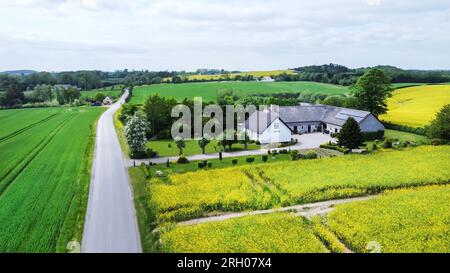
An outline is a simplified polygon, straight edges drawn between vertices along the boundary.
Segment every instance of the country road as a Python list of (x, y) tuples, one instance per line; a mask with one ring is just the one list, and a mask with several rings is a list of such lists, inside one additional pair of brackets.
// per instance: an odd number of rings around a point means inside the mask
[(117, 137), (113, 122), (114, 113), (118, 110), (128, 95), (126, 91), (119, 101), (111, 106), (108, 110), (103, 113), (98, 122), (97, 129), (96, 143), (86, 219), (82, 243), (82, 252), (89, 253), (136, 253), (141, 252), (140, 238), (137, 223), (131, 188), (125, 162), (126, 162)]

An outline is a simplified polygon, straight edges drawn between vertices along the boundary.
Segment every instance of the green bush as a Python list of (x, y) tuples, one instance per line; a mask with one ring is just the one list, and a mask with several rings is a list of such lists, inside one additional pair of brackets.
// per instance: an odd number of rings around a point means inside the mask
[(232, 162), (233, 165), (236, 166), (238, 162), (238, 160), (237, 159), (233, 159)]
[(253, 157), (248, 157), (247, 159), (246, 157), (246, 162), (249, 163), (253, 163), (255, 160), (255, 158)]
[(328, 149), (335, 150), (341, 152), (345, 154), (348, 154), (350, 151), (351, 150), (344, 147), (341, 147), (337, 145), (333, 144), (324, 144), (319, 146), (321, 147), (319, 148)]
[(157, 152), (153, 151), (154, 150), (150, 148), (146, 148), (146, 153), (148, 158), (153, 158), (157, 156)]
[(205, 167), (204, 162), (198, 162), (198, 167), (199, 169), (203, 169)]
[(433, 139), (430, 141), (431, 145), (436, 146), (445, 145), (446, 143), (446, 141), (442, 139)]
[(207, 164), (208, 168), (212, 168), (213, 163), (212, 162), (208, 162)]
[(392, 140), (390, 139), (385, 139), (385, 141), (383, 143), (383, 148), (388, 149), (392, 148), (393, 146)]
[(183, 155), (182, 155), (177, 159), (177, 163), (180, 164), (185, 164), (189, 163), (189, 162), (188, 158)]
[(305, 157), (307, 159), (317, 159), (318, 157), (318, 155), (314, 152), (308, 152)]
[(267, 162), (268, 160), (268, 156), (266, 155), (262, 155), (262, 160), (263, 162)]

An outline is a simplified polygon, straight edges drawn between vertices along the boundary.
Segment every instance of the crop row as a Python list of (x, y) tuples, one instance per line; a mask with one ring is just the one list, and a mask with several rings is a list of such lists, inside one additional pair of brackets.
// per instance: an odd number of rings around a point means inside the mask
[(81, 111), (75, 110), (74, 113), (66, 114), (73, 116), (45, 147), (15, 179), (6, 190), (0, 196), (0, 252), (54, 252), (70, 207), (76, 196), (77, 190), (80, 185), (82, 177), (80, 175), (82, 162), (89, 159), (84, 158), (86, 149), (91, 135), (91, 126), (103, 109), (85, 109)]

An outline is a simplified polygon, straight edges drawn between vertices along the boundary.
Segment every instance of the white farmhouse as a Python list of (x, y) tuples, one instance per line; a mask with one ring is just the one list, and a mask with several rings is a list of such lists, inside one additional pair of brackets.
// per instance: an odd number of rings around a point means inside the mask
[(275, 80), (269, 76), (267, 76), (263, 77), (260, 81), (261, 82), (275, 82)]
[(302, 104), (297, 106), (277, 107), (272, 107), (268, 110), (255, 112), (250, 116), (246, 122), (245, 127), (250, 139), (258, 141), (262, 144), (288, 142), (292, 140), (294, 134), (299, 134), (319, 132), (330, 133), (338, 133), (348, 118), (353, 117), (358, 123), (362, 132), (371, 132), (384, 131), (385, 127), (378, 119), (369, 112), (332, 106), (320, 105), (306, 105)]
[(102, 102), (103, 105), (111, 105), (113, 102), (113, 100), (109, 97), (107, 96)]

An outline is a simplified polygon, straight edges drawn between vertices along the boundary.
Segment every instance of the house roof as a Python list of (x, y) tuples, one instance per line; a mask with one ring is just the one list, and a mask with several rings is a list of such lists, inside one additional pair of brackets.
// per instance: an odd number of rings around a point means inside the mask
[(282, 106), (278, 108), (278, 115), (272, 111), (257, 111), (250, 116), (246, 123), (246, 128), (254, 132), (262, 133), (278, 116), (284, 123), (319, 122), (322, 122), (331, 124), (341, 126), (346, 122), (349, 117), (353, 118), (360, 124), (366, 117), (370, 115), (370, 112), (351, 109), (331, 106), (323, 105), (299, 105), (297, 106)]

